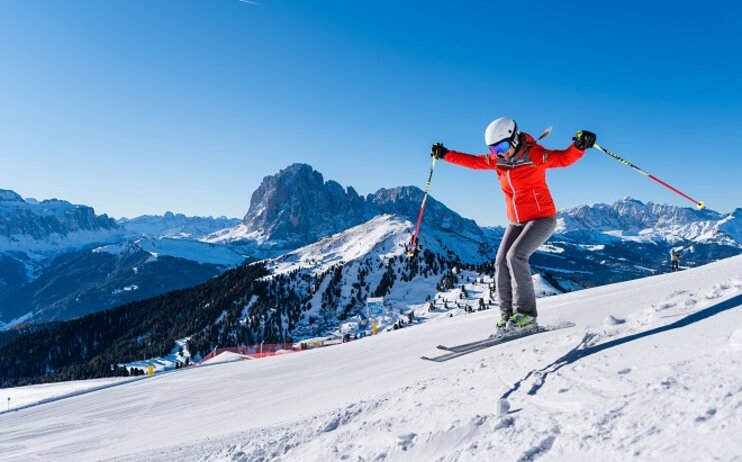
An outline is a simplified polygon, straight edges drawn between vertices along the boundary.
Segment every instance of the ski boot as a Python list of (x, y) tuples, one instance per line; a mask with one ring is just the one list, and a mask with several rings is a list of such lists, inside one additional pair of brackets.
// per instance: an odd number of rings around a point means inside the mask
[(512, 326), (508, 319), (500, 319), (496, 324), (496, 330), (494, 334), (490, 335), (490, 338), (497, 338), (505, 336), (510, 330)]
[(520, 313), (516, 313), (508, 319), (509, 331), (521, 333), (532, 332), (536, 332), (538, 329), (538, 325), (536, 321), (536, 317)]

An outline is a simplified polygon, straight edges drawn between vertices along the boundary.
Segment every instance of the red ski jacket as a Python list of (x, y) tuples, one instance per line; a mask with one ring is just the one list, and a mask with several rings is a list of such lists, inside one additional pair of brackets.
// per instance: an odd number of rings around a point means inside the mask
[(546, 182), (546, 169), (569, 166), (581, 158), (585, 151), (578, 149), (573, 145), (565, 150), (549, 150), (537, 144), (532, 136), (525, 134), (526, 148), (520, 153), (507, 160), (493, 154), (473, 155), (454, 151), (450, 151), (443, 157), (444, 161), (474, 169), (496, 170), (501, 188), (505, 196), (508, 220), (515, 223), (522, 223), (536, 218), (556, 216), (556, 208)]

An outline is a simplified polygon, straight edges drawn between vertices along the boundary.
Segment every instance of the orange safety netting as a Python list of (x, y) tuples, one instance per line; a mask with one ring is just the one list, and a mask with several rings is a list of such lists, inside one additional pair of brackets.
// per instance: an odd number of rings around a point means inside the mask
[(228, 347), (219, 347), (212, 350), (199, 361), (199, 364), (215, 357), (224, 352), (230, 352), (245, 355), (254, 358), (261, 358), (278, 354), (288, 353), (298, 351), (298, 349), (294, 347), (294, 343), (277, 343), (273, 344), (261, 344), (244, 346)]

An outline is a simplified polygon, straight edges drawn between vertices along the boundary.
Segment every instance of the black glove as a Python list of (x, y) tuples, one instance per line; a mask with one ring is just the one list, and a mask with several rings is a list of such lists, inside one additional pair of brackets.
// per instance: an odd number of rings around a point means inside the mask
[(436, 143), (432, 145), (430, 155), (435, 158), (438, 159), (443, 159), (445, 156), (449, 151), (447, 148), (440, 143)]
[(583, 151), (593, 147), (596, 141), (596, 134), (586, 130), (582, 130), (577, 132), (573, 138), (574, 146), (578, 149), (583, 150)]

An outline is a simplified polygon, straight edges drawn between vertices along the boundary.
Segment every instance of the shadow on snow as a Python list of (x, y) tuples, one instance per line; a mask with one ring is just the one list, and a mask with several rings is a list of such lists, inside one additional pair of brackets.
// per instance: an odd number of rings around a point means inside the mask
[(557, 360), (541, 369), (531, 371), (513, 385), (501, 398), (505, 399), (520, 388), (521, 384), (535, 374), (539, 377), (528, 392), (529, 395), (535, 395), (544, 385), (548, 376), (565, 366), (572, 364), (579, 360), (597, 353), (643, 338), (675, 329), (681, 328), (701, 321), (720, 313), (742, 305), (742, 295), (738, 295), (727, 300), (687, 316), (673, 323), (592, 346), (587, 346), (598, 334), (587, 332), (579, 344)]

